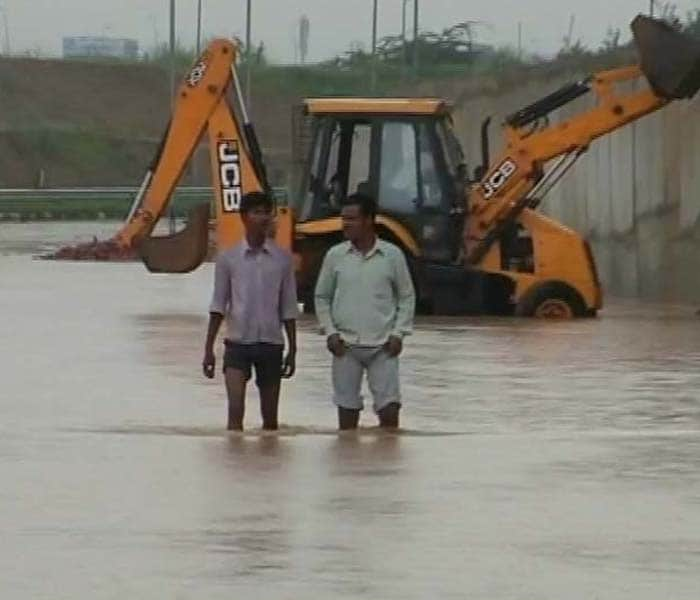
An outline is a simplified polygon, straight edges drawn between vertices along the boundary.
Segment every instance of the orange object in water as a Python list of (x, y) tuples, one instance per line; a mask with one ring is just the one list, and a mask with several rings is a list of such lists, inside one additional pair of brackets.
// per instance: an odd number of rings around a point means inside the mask
[[(191, 213), (185, 230), (169, 236), (151, 236), (152, 231), (164, 212), (177, 183), (201, 138), (206, 134), (209, 138), (216, 212), (217, 247), (226, 248), (242, 238), (243, 230), (239, 210), (241, 198), (244, 192), (269, 190), (263, 163), (254, 130), (248, 120), (241, 97), (235, 69), (237, 49), (233, 43), (219, 39), (210, 43), (182, 83), (177, 94), (172, 118), (155, 157), (150, 165), (126, 222), (112, 239), (64, 247), (49, 258), (76, 260), (127, 260), (141, 257), (149, 270), (160, 272), (185, 272), (196, 268), (208, 254), (208, 203), (195, 208)], [(277, 241), (287, 248), (291, 247), (291, 223), (288, 211), (277, 210)], [(225, 94), (231, 87), (235, 89), (243, 119), (242, 128)]]
[[(378, 200), (377, 231), (401, 247), (408, 257), (421, 305), (438, 314), (472, 312), (560, 318), (593, 315), (602, 305), (602, 293), (590, 247), (578, 233), (536, 211), (543, 197), (595, 140), (676, 100), (695, 95), (700, 87), (700, 44), (661, 21), (639, 15), (632, 24), (641, 64), (598, 73), (566, 86), (510, 115), (504, 124), (505, 150), (494, 162), (488, 158), (487, 119), (482, 130), (483, 163), (470, 181), (452, 126), (449, 103), (436, 98), (323, 98), (304, 101), (304, 117), (311, 117), (310, 146), (299, 153), (305, 168), (293, 209), (278, 208), (275, 235), (280, 245), (294, 251), (300, 300), (312, 305), (315, 280), (326, 250), (342, 238), (341, 199), (354, 192), (370, 193)], [(208, 254), (208, 207), (195, 209), (185, 230), (168, 237), (150, 236), (200, 138), (208, 134), (216, 211), (217, 248), (227, 248), (243, 237), (239, 206), (242, 193), (268, 189), (262, 157), (240, 93), (235, 67), (236, 47), (223, 39), (211, 43), (180, 87), (171, 123), (124, 226), (112, 240), (63, 249), (55, 255), (62, 258), (128, 259), (138, 255), (152, 272), (183, 272), (195, 269)], [(598, 102), (553, 125), (546, 119), (550, 113), (586, 94), (593, 94)], [(236, 106), (230, 105), (225, 92), (233, 87)], [(625, 83), (645, 81), (631, 92)]]
[(95, 237), (92, 242), (87, 242), (72, 246), (65, 246), (53, 253), (42, 256), (42, 258), (60, 260), (92, 260), (101, 261), (134, 260), (140, 258), (134, 248), (121, 246), (113, 240), (99, 240)]

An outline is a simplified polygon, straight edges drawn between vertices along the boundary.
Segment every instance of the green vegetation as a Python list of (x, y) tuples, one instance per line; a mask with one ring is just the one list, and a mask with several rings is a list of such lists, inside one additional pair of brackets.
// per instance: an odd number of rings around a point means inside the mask
[(9, 132), (8, 139), (18, 153), (29, 160), (50, 165), (58, 162), (79, 172), (91, 172), (108, 171), (113, 165), (113, 155), (119, 154), (121, 162), (128, 163), (132, 170), (137, 164), (142, 172), (141, 157), (135, 155), (133, 140), (121, 139), (91, 131), (65, 129), (50, 129), (38, 128)]
[[(0, 221), (74, 220), (123, 220), (129, 211), (133, 198), (127, 193), (119, 194), (81, 194), (74, 196), (61, 194), (52, 197), (49, 192), (42, 193), (38, 191), (35, 196), (0, 196)], [(191, 208), (200, 203), (210, 201), (211, 193), (204, 191), (198, 194), (176, 195), (169, 207), (168, 214), (178, 218), (184, 217)]]
[[(536, 55), (521, 55), (512, 47), (496, 48), (476, 43), (476, 33), (483, 23), (476, 21), (462, 21), (439, 32), (425, 31), (420, 34), (417, 41), (405, 40), (399, 35), (386, 36), (378, 41), (375, 65), (371, 53), (361, 46), (356, 46), (326, 62), (308, 66), (271, 64), (265, 57), (264, 48), (253, 49), (249, 61), (256, 94), (278, 93), (295, 97), (334, 95), (393, 95), (398, 90), (422, 81), (492, 77), (508, 81), (516, 73), (522, 73), (523, 68), (541, 70), (545, 73), (576, 69), (586, 70), (630, 60), (634, 50), (631, 42), (620, 44), (621, 31), (610, 28), (597, 48), (587, 48), (579, 39), (564, 39), (560, 50), (553, 59), (544, 59)], [(700, 38), (700, 8), (689, 12), (683, 17), (679, 17), (677, 7), (671, 2), (657, 3), (657, 15), (678, 29)], [(175, 54), (175, 65), (183, 74), (195, 60), (195, 51), (178, 45)], [(171, 55), (165, 44), (148, 53), (148, 61), (169, 68)], [(238, 39), (242, 54), (240, 67), (243, 72), (249, 64), (243, 43)], [(418, 57), (418, 68), (411, 66), (416, 49)], [(376, 86), (371, 88), (373, 66), (376, 71)]]
[[(166, 46), (152, 50), (137, 66), (126, 61), (44, 61), (25, 58), (0, 60), (0, 83), (8, 98), (6, 110), (0, 117), (0, 188), (103, 186), (136, 186), (153, 155), (168, 112), (170, 55)], [(457, 102), (486, 90), (492, 94), (521, 85), (524, 79), (543, 79), (587, 73), (636, 61), (632, 44), (621, 44), (621, 31), (610, 29), (597, 48), (586, 48), (579, 39), (565, 39), (558, 55), (550, 60), (520, 54), (511, 48), (493, 48), (475, 43), (475, 23), (467, 21), (438, 32), (425, 32), (418, 38), (418, 68), (409, 65), (415, 46), (396, 35), (380, 39), (375, 64), (369, 52), (357, 46), (331, 60), (315, 65), (277, 65), (269, 63), (262, 47), (255, 49), (247, 61), (244, 51), (240, 69), (242, 76), (250, 65), (252, 82), (253, 115), (271, 173), (278, 172), (273, 184), (283, 184), (291, 167), (290, 118), (291, 107), (304, 97), (339, 95), (400, 95), (425, 94), (448, 87)], [(67, 218), (124, 218), (132, 198), (128, 197), (106, 197), (48, 198), (39, 191), (36, 198), (0, 196), (0, 218)], [(700, 8), (680, 18), (672, 4), (666, 4), (661, 15), (674, 26), (700, 38)], [(196, 166), (185, 173), (182, 185), (207, 185), (209, 169), (207, 156), (202, 152)], [(180, 46), (175, 55), (179, 78), (195, 61), (194, 51)], [(175, 213), (181, 216), (189, 207), (188, 200), (174, 202)], [(376, 86), (372, 89), (372, 70), (376, 69)]]
[[(136, 192), (111, 190), (89, 193), (80, 192), (76, 193), (37, 190), (33, 192), (0, 194), (0, 221), (76, 220), (123, 220), (128, 213)], [(201, 203), (213, 201), (213, 192), (205, 188), (179, 188), (168, 205), (167, 215), (178, 219), (185, 217), (190, 210)], [(279, 206), (286, 205), (287, 195), (285, 188), (272, 188)]]

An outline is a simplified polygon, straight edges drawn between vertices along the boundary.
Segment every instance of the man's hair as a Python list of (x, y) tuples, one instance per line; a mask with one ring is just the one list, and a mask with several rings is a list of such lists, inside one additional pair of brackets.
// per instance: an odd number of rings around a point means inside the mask
[(256, 208), (261, 207), (271, 212), (273, 208), (273, 201), (265, 192), (250, 192), (242, 196), (240, 207), (241, 214), (245, 214)]
[(377, 204), (374, 198), (366, 194), (360, 193), (355, 193), (348, 196), (343, 202), (343, 206), (359, 206), (361, 214), (366, 217), (375, 218), (377, 213)]

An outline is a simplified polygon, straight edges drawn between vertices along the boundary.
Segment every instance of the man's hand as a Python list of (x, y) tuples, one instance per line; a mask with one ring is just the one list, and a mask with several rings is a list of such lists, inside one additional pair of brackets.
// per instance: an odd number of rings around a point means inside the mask
[(282, 372), (282, 378), (288, 379), (294, 376), (296, 368), (296, 353), (297, 352), (293, 351), (288, 352), (283, 361)]
[(388, 353), (390, 357), (395, 357), (399, 356), (402, 351), (402, 338), (392, 335), (384, 345), (384, 350)]
[(210, 379), (214, 378), (215, 370), (215, 364), (216, 360), (213, 351), (206, 349), (202, 365), (204, 376)]
[(327, 348), (333, 355), (337, 357), (341, 357), (345, 354), (346, 348), (345, 343), (342, 339), (340, 334), (335, 333), (337, 334), (333, 334), (327, 338)]

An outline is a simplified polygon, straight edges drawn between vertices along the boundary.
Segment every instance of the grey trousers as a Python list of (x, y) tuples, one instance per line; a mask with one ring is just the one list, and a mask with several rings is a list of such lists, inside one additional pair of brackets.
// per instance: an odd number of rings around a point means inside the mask
[(361, 391), (363, 373), (367, 372), (368, 383), (373, 399), (373, 406), (375, 413), (391, 403), (400, 404), (399, 365), (399, 358), (389, 356), (382, 346), (373, 347), (361, 346), (347, 346), (345, 354), (341, 357), (333, 356), (332, 369), (332, 381), (334, 393), (334, 403), (339, 407), (352, 410), (362, 410), (364, 406)]

